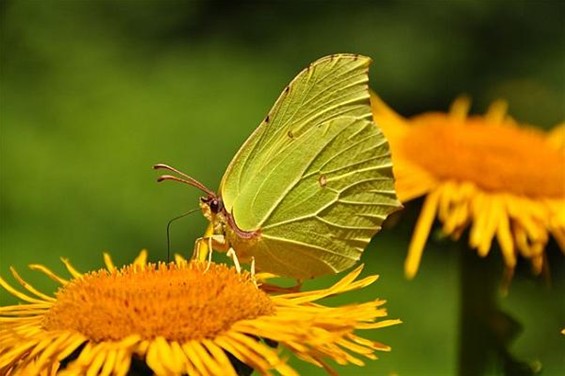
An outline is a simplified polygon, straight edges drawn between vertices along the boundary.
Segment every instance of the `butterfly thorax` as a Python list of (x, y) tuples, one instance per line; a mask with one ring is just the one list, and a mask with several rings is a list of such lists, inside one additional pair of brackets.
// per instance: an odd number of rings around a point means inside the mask
[(250, 231), (246, 231), (238, 227), (234, 220), (232, 214), (227, 211), (220, 196), (210, 196), (205, 197), (201, 197), (200, 204), (203, 214), (213, 225), (214, 230), (214, 234), (223, 236), (228, 246), (235, 250), (240, 260), (245, 261), (249, 259), (253, 254), (247, 252), (250, 248), (260, 240), (261, 236), (260, 230)]

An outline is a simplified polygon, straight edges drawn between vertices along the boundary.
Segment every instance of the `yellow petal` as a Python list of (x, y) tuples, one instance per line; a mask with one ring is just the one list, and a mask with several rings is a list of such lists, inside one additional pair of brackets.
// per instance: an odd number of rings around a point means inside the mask
[(410, 279), (416, 275), (424, 248), (432, 227), (436, 213), (438, 205), (439, 196), (437, 192), (431, 192), (426, 198), (415, 228), (413, 236), (409, 247), (408, 254), (405, 264), (405, 275)]

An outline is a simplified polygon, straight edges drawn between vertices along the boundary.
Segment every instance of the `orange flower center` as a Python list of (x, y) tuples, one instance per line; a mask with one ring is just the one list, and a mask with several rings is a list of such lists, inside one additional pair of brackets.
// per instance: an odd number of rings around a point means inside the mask
[(506, 192), (532, 197), (565, 198), (565, 153), (550, 146), (544, 133), (534, 129), (519, 127), (509, 123), (497, 124), (488, 123), (483, 117), (473, 117), (466, 119), (464, 124), (455, 124), (449, 117), (439, 114), (425, 114), (412, 119), (413, 123), (402, 145), (407, 157), (440, 179), (474, 182), (477, 186), (487, 191)]
[(85, 275), (66, 284), (57, 294), (57, 301), (46, 315), (43, 326), (47, 330), (75, 330), (94, 341), (119, 340), (135, 333), (146, 339), (162, 336), (169, 340), (186, 341), (194, 339), (211, 338), (227, 330), (236, 322), (274, 313), (274, 305), (266, 294), (256, 288), (247, 274), (239, 274), (232, 268), (212, 263), (206, 271), (206, 263), (193, 262), (186, 265), (168, 264), (149, 264), (142, 268), (138, 266), (128, 266), (113, 272), (102, 270)]

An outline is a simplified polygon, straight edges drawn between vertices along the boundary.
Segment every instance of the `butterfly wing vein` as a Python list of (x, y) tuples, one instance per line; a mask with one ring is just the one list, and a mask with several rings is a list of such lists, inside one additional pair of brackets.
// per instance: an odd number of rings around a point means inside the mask
[(254, 256), (259, 269), (285, 275), (303, 278), (340, 271), (354, 264), (387, 215), (399, 206), (394, 191), (388, 144), (380, 131), (371, 120), (367, 72), (370, 59), (352, 55), (340, 55), (322, 59), (314, 63), (295, 78), (279, 98), (267, 118), (248, 139), (228, 168), (221, 183), (221, 194), (227, 210), (232, 213), (237, 226), (246, 231), (259, 230), (262, 238), (248, 247), (247, 253)]

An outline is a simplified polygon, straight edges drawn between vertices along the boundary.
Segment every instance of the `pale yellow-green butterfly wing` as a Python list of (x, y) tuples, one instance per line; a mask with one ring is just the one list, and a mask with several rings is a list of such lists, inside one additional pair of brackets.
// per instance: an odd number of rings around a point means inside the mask
[(301, 72), (285, 89), (265, 119), (240, 149), (230, 164), (222, 180), (220, 194), (227, 212), (231, 213), (238, 228), (245, 231), (260, 231), (257, 239), (249, 240), (228, 233), (228, 240), (238, 254), (245, 258), (254, 257), (258, 269), (281, 275), (304, 279), (323, 274), (336, 273), (353, 265), (387, 216), (400, 207), (395, 195), (388, 143), (379, 128), (373, 123), (369, 101), (368, 74), (369, 58), (357, 55), (339, 54), (320, 59)]

